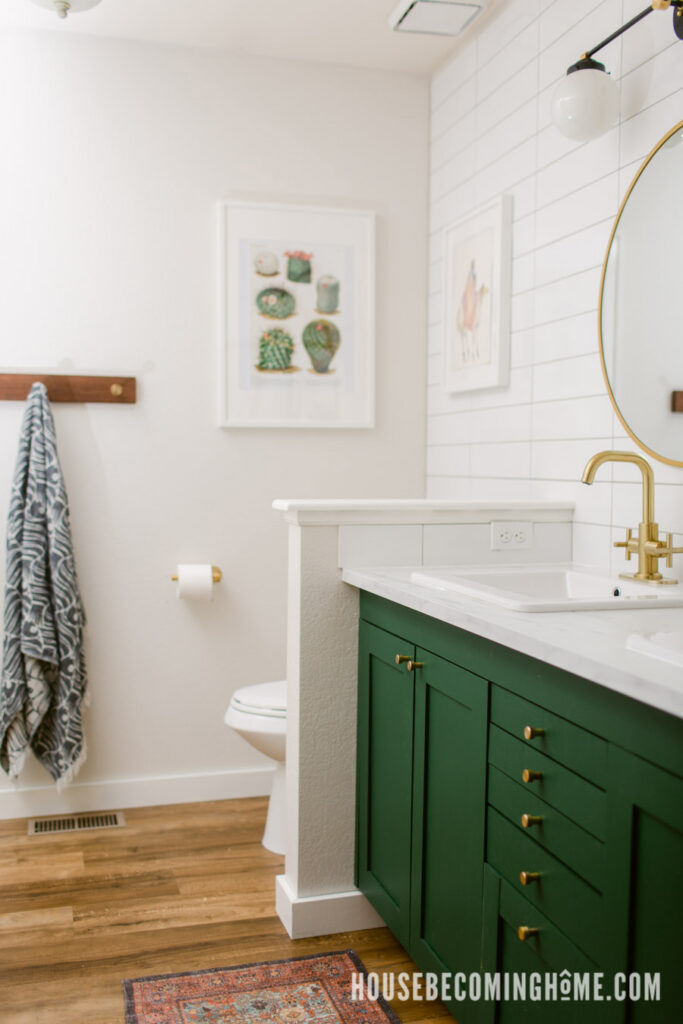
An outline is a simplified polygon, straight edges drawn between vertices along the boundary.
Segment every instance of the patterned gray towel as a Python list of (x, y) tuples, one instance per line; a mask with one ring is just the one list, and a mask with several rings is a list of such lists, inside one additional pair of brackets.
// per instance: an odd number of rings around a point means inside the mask
[(81, 710), (87, 682), (83, 652), (84, 615), (78, 586), (70, 532), (68, 503), (57, 452), (54, 425), (45, 386), (37, 383), (31, 388), (23, 421), (8, 518), (3, 662), (0, 686), (0, 763), (11, 778), (20, 773), (29, 746), (59, 786), (72, 779), (87, 755), (81, 721)]

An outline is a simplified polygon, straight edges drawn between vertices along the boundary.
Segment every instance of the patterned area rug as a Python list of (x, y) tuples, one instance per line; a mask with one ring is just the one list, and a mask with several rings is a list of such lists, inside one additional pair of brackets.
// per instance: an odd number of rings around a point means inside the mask
[(362, 963), (352, 950), (327, 954), (208, 970), (146, 977), (123, 981), (127, 1024), (310, 1024), (399, 1024), (399, 1020), (383, 1000), (353, 1002), (351, 980), (352, 973), (367, 973)]

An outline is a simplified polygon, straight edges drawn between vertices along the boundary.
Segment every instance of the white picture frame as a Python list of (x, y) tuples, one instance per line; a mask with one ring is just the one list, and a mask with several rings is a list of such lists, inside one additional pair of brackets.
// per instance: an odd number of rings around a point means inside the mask
[(509, 383), (512, 214), (512, 197), (501, 196), (444, 229), (443, 324), (443, 388), (451, 394), (505, 386)]
[(225, 427), (286, 428), (372, 428), (374, 424), (375, 360), (375, 214), (370, 210), (230, 199), (219, 203), (220, 313), (219, 425)]

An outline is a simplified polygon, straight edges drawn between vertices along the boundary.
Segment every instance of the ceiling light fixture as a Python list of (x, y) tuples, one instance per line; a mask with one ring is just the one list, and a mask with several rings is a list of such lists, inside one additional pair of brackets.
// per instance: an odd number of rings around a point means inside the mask
[(593, 59), (593, 55), (654, 11), (673, 7), (673, 27), (677, 37), (683, 40), (683, 0), (652, 0), (651, 5), (591, 49), (585, 52), (577, 62), (569, 67), (565, 78), (558, 84), (553, 95), (551, 108), (552, 120), (561, 133), (575, 141), (588, 141), (601, 135), (617, 122), (619, 114), (619, 90), (603, 64)]
[(472, 20), (480, 13), (484, 6), (484, 0), (477, 2), (464, 2), (464, 0), (401, 0), (394, 9), (388, 19), (388, 24), (395, 31), (425, 34), (454, 36), (459, 35)]
[(101, 0), (32, 0), (32, 2), (40, 6), (53, 10), (62, 19), (66, 18), (69, 13), (75, 13), (87, 10), (97, 5)]

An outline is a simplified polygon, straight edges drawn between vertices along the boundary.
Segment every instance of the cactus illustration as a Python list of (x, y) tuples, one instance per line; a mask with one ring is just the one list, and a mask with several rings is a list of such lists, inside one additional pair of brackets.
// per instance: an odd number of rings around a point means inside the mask
[(328, 372), (330, 363), (340, 345), (341, 337), (338, 328), (329, 321), (321, 319), (310, 322), (303, 330), (303, 343), (313, 365), (313, 369), (318, 373)]
[(317, 280), (317, 311), (323, 313), (331, 314), (337, 311), (339, 303), (339, 296), (340, 284), (338, 279), (333, 275), (324, 275)]
[(293, 314), (295, 310), (296, 303), (293, 295), (284, 289), (274, 287), (262, 290), (256, 297), (256, 304), (261, 314), (272, 319), (283, 319)]
[(254, 261), (254, 265), (256, 273), (261, 276), (275, 276), (279, 271), (279, 260), (276, 254), (270, 251), (262, 250), (257, 253)]
[(288, 280), (298, 283), (311, 283), (311, 264), (312, 254), (297, 250), (298, 251), (288, 251), (284, 254), (288, 258), (287, 275)]
[(272, 328), (262, 334), (259, 340), (259, 360), (257, 366), (258, 370), (286, 370), (290, 365), (294, 344), (292, 337), (286, 332), (279, 328)]

